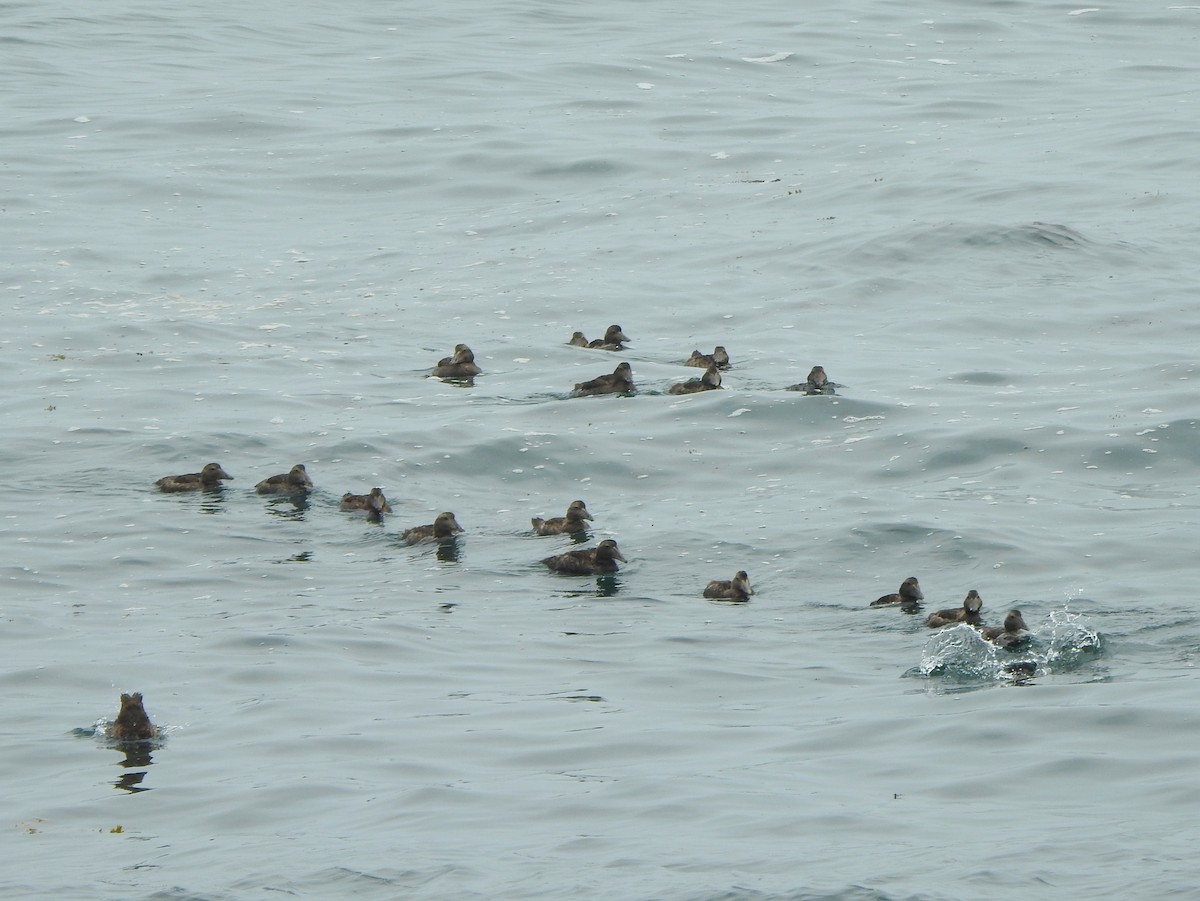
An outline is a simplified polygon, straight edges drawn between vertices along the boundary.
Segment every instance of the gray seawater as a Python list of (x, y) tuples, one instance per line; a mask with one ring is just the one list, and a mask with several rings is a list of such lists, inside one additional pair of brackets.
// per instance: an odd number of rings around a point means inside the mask
[[(1197, 883), (1200, 621), (1192, 595), (1200, 486), (1197, 115), (1197, 7), (1126, 2), (1075, 8), (1027, 2), (772, 5), (516, 4), (165, 7), (123, 0), (105, 5), (10, 3), (0, 13), (0, 94), (6, 124), (0, 198), (4, 445), (0, 529), (3, 538), (0, 895), (60, 899), (406, 898), (949, 899), (1191, 896)], [(916, 618), (866, 605), (917, 574), (933, 610), (979, 589), (990, 623), (1019, 606), (1035, 633), (1028, 649), (997, 653), (964, 628), (933, 634)], [(579, 496), (630, 561), (613, 581), (552, 576), (537, 561), (572, 544), (530, 534), (529, 517), (556, 515)], [(138, 689), (165, 737), (137, 756), (92, 735)], [(721, 392), (668, 397), (689, 352), (721, 343), (734, 359)], [(159, 495), (151, 483), (216, 459), (236, 478), (217, 495)], [(402, 545), (400, 531), (452, 509), (467, 531), (451, 552)], [(318, 486), (307, 505), (263, 500), (252, 485), (303, 461)], [(473, 346), (485, 373), (469, 388), (429, 379), (428, 368), (461, 340)], [(637, 396), (569, 399), (572, 384), (610, 370), (620, 358), (633, 365)], [(377, 525), (336, 510), (340, 494), (383, 486), (396, 512)], [(701, 600), (702, 585), (745, 567), (758, 592), (745, 606)], [(615, 321), (634, 339), (623, 356), (564, 345), (575, 328), (596, 336)], [(783, 391), (819, 362), (842, 387), (832, 398)]]

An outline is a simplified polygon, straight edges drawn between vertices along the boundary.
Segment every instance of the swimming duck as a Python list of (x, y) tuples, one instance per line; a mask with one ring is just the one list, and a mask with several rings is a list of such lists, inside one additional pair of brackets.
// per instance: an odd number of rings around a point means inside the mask
[(259, 482), (255, 489), (258, 494), (299, 494), (306, 493), (313, 488), (313, 484), (307, 473), (304, 464), (297, 464), (287, 473), (272, 476)]
[(151, 722), (143, 706), (143, 696), (139, 691), (131, 694), (120, 694), (120, 709), (116, 718), (106, 731), (109, 737), (125, 741), (140, 741), (157, 737), (158, 730)]
[(719, 369), (728, 369), (730, 365), (730, 359), (725, 347), (720, 345), (715, 347), (712, 354), (702, 354), (697, 348), (683, 365), (700, 368), (707, 368), (715, 364)]
[(623, 342), (627, 342), (630, 340), (623, 332), (622, 328), (618, 324), (613, 324), (608, 327), (603, 338), (593, 340), (587, 344), (589, 348), (613, 351), (619, 351), (624, 350)]
[(235, 478), (225, 472), (219, 464), (211, 463), (204, 466), (201, 472), (163, 477), (155, 482), (155, 486), (161, 491), (169, 493), (202, 490), (208, 491), (221, 488), (220, 481), (225, 480), (231, 480)]
[(630, 340), (623, 332), (619, 325), (613, 324), (608, 327), (603, 338), (593, 340), (589, 342), (581, 331), (574, 331), (567, 345), (596, 349), (602, 349), (612, 351), (621, 351), (625, 349), (622, 343)]
[(631, 367), (626, 361), (616, 367), (612, 374), (598, 377), (575, 385), (573, 391), (573, 396), (586, 396), (606, 394), (632, 394), (636, 390), (632, 380), (632, 374)]
[(531, 523), (535, 532), (540, 535), (554, 535), (587, 531), (587, 523), (593, 519), (582, 500), (575, 500), (568, 506), (565, 516), (546, 519), (532, 518)]
[(983, 627), (979, 629), (981, 635), (984, 639), (1004, 648), (1014, 647), (1028, 640), (1028, 634), (1024, 634), (1028, 629), (1020, 610), (1012, 609), (1006, 615), (1003, 627)]
[(682, 395), (717, 389), (721, 388), (721, 376), (718, 365), (714, 363), (709, 366), (701, 377), (672, 385), (668, 390), (669, 395)]
[(449, 512), (442, 512), (436, 517), (434, 523), (408, 528), (402, 534), (402, 538), (408, 545), (430, 540), (445, 541), (464, 531), (457, 522), (453, 513)]
[(815, 395), (822, 394), (831, 395), (835, 393), (836, 384), (829, 381), (822, 366), (815, 366), (811, 369), (806, 382), (786, 387), (786, 390), (801, 391), (809, 395)]
[(364, 511), (371, 515), (377, 516), (383, 513), (391, 513), (392, 509), (380, 487), (374, 487), (368, 495), (355, 495), (348, 492), (343, 495), (339, 504), (339, 509), (347, 511)]
[(541, 562), (554, 572), (572, 575), (580, 575), (614, 573), (618, 571), (617, 561), (626, 562), (614, 540), (604, 539), (596, 548), (571, 551), (545, 558)]
[(443, 379), (470, 379), (482, 372), (481, 368), (474, 362), (474, 355), (469, 346), (460, 343), (456, 345), (452, 356), (440, 359), (432, 371), (433, 376)]
[(752, 593), (747, 572), (743, 570), (737, 572), (732, 580), (713, 580), (709, 582), (703, 592), (704, 598), (740, 601), (747, 601)]
[(872, 602), (871, 607), (900, 605), (903, 612), (910, 613), (916, 612), (921, 606), (919, 602), (924, 598), (916, 577), (909, 577), (903, 581), (897, 593), (886, 595)]
[(941, 610), (930, 614), (924, 624), (930, 628), (934, 628), (957, 623), (964, 623), (974, 626), (982, 625), (980, 613), (982, 606), (982, 599), (976, 590), (972, 589), (967, 595), (961, 607)]

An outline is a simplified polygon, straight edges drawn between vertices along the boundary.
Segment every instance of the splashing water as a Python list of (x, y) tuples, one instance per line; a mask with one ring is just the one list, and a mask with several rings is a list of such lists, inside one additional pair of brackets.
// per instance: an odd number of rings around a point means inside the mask
[(1048, 645), (1045, 652), (1045, 664), (1048, 670), (1063, 671), (1071, 669), (1090, 659), (1101, 650), (1101, 639), (1099, 633), (1085, 625), (1081, 614), (1074, 614), (1065, 608), (1059, 611), (1051, 611), (1037, 633)]
[(1065, 608), (1049, 612), (1044, 622), (1029, 631), (1029, 640), (1011, 648), (1002, 648), (986, 640), (972, 626), (961, 624), (942, 629), (931, 635), (922, 651), (921, 663), (910, 675), (937, 678), (958, 685), (978, 684), (999, 681), (1027, 681), (1035, 676), (1070, 672), (1092, 661), (1101, 648), (1100, 635), (1084, 623), (1081, 615), (1072, 613)]

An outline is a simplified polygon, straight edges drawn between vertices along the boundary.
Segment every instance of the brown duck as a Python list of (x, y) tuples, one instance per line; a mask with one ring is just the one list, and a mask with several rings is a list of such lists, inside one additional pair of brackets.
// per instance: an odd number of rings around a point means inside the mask
[(256, 492), (261, 495), (274, 494), (299, 494), (306, 493), (313, 488), (313, 484), (307, 473), (304, 464), (297, 464), (287, 473), (275, 475), (261, 481), (255, 487)]
[(728, 369), (730, 365), (730, 359), (725, 347), (719, 345), (714, 348), (713, 354), (703, 354), (698, 349), (693, 351), (690, 357), (685, 361), (684, 365), (699, 368), (707, 368), (715, 364), (719, 369)]
[(919, 602), (924, 599), (916, 576), (905, 579), (896, 593), (883, 596), (871, 602), (870, 606), (874, 607), (891, 606), (900, 606), (904, 612), (916, 612), (921, 606)]
[(532, 518), (531, 523), (535, 532), (540, 535), (555, 535), (582, 532), (588, 530), (588, 523), (593, 519), (582, 500), (574, 500), (568, 507), (564, 517), (553, 517), (549, 519)]
[(159, 730), (152, 723), (143, 706), (143, 696), (139, 691), (131, 694), (120, 694), (120, 709), (116, 718), (106, 731), (111, 738), (126, 741), (137, 741), (150, 739), (157, 736)]
[(721, 375), (717, 364), (711, 364), (700, 378), (691, 379), (685, 382), (674, 384), (668, 389), (668, 394), (677, 395), (696, 393), (721, 388)]
[(575, 385), (572, 393), (575, 397), (608, 394), (632, 394), (636, 391), (632, 378), (631, 367), (626, 361), (617, 366), (611, 374), (601, 376)]
[(972, 589), (967, 595), (961, 607), (940, 610), (930, 614), (926, 620), (925, 625), (931, 628), (936, 628), (952, 624), (963, 623), (973, 626), (978, 626), (982, 625), (981, 617), (982, 599), (976, 590)]
[(339, 504), (339, 509), (346, 511), (364, 511), (371, 515), (379, 515), (383, 513), (391, 513), (392, 509), (380, 487), (374, 487), (368, 495), (355, 495), (348, 492), (343, 495)]
[(982, 637), (987, 640), (1002, 647), (1013, 647), (1022, 643), (1030, 638), (1027, 633), (1028, 628), (1019, 609), (1012, 609), (1006, 615), (1003, 627), (984, 627), (979, 630)]
[(456, 345), (451, 356), (440, 359), (432, 370), (432, 375), (438, 378), (454, 380), (469, 379), (480, 374), (482, 370), (474, 361), (474, 354), (469, 346), (460, 343)]
[(412, 527), (405, 530), (402, 534), (402, 539), (409, 545), (432, 540), (447, 541), (463, 531), (452, 512), (443, 512), (436, 517), (434, 523)]
[(571, 551), (545, 558), (541, 562), (554, 572), (571, 575), (581, 575), (615, 573), (619, 570), (617, 561), (626, 562), (614, 540), (606, 539), (595, 548)]
[(785, 390), (799, 391), (809, 395), (831, 395), (835, 393), (836, 384), (828, 380), (826, 373), (822, 366), (813, 366), (805, 382), (790, 386)]
[(159, 491), (170, 493), (203, 490), (207, 491), (221, 489), (221, 480), (232, 480), (234, 477), (225, 472), (218, 463), (209, 463), (203, 467), (202, 472), (162, 477), (154, 483)]
[(713, 580), (709, 582), (703, 592), (704, 598), (740, 601), (747, 601), (752, 592), (747, 572), (743, 570), (737, 572), (731, 580)]

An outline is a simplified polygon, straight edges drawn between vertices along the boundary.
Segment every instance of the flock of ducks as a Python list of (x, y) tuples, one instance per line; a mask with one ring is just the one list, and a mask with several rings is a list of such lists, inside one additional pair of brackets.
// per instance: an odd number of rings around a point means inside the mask
[[(619, 572), (619, 562), (627, 562), (614, 539), (605, 539), (595, 547), (574, 550), (544, 558), (541, 563), (553, 572), (570, 575), (601, 575)], [(721, 388), (721, 371), (731, 366), (727, 348), (718, 344), (710, 355), (695, 349), (683, 365), (705, 369), (701, 376), (670, 386), (668, 393), (676, 396)], [(154, 486), (163, 493), (221, 490), (222, 482), (234, 478), (216, 462), (205, 465), (200, 472), (166, 476), (156, 481)], [(570, 535), (584, 538), (592, 518), (583, 500), (572, 501), (563, 517), (530, 519), (533, 531), (539, 535)], [(461, 343), (432, 367), (431, 375), (442, 380), (469, 383), (482, 372), (469, 345)], [(257, 494), (297, 498), (305, 496), (315, 487), (303, 464), (296, 464), (286, 473), (271, 476), (255, 484)], [(575, 384), (572, 396), (636, 393), (630, 363), (622, 362), (610, 373)], [(407, 528), (401, 535), (405, 543), (448, 542), (464, 531), (452, 512), (440, 513), (433, 523)], [(366, 494), (345, 493), (340, 499), (339, 510), (362, 512), (375, 521), (393, 511), (381, 488), (376, 487)], [(746, 571), (740, 569), (731, 580), (712, 580), (701, 592), (708, 599), (745, 602), (753, 592)], [(581, 331), (573, 332), (568, 345), (608, 351), (622, 351), (630, 340), (619, 324), (608, 326), (602, 338), (589, 341)], [(829, 381), (822, 366), (814, 366), (805, 382), (787, 388), (811, 394), (833, 394), (837, 385)]]
[[(1027, 639), (1027, 627), (1018, 609), (1009, 611), (1002, 627), (987, 627), (981, 621), (982, 599), (976, 590), (970, 590), (961, 607), (935, 611), (924, 622), (931, 629), (963, 623), (976, 628), (985, 639), (1001, 647), (1013, 647)], [(619, 572), (618, 562), (627, 562), (615, 541), (607, 538), (595, 547), (573, 550), (543, 558), (540, 562), (553, 572), (568, 575), (604, 575)], [(730, 357), (725, 347), (718, 344), (710, 355), (695, 349), (683, 365), (704, 369), (702, 376), (672, 385), (667, 393), (676, 395), (721, 389), (721, 371), (730, 368)], [(158, 734), (145, 711), (141, 693), (122, 694), (120, 711), (106, 733), (119, 741), (145, 741)], [(583, 500), (574, 500), (561, 517), (531, 519), (532, 530), (539, 536), (570, 535), (577, 539), (585, 538), (592, 518)], [(234, 479), (216, 462), (207, 464), (200, 472), (167, 476), (155, 481), (155, 488), (166, 493), (220, 490), (222, 481)], [(630, 363), (622, 361), (612, 372), (576, 384), (571, 393), (575, 397), (609, 394), (629, 395), (636, 392)], [(255, 484), (256, 494), (295, 498), (307, 496), (314, 486), (303, 464), (296, 464), (286, 473), (271, 476)], [(482, 372), (469, 345), (460, 344), (431, 368), (435, 378), (468, 384)], [(401, 534), (405, 543), (449, 542), (464, 531), (452, 512), (442, 512), (433, 523), (408, 528)], [(701, 593), (707, 599), (746, 603), (753, 593), (747, 571), (739, 570), (730, 580), (710, 580)], [(345, 493), (340, 499), (339, 510), (363, 512), (374, 521), (393, 511), (380, 487), (365, 494)], [(895, 592), (872, 601), (871, 607), (898, 606), (904, 613), (917, 614), (924, 598), (916, 577), (908, 577)], [(630, 340), (618, 324), (607, 327), (603, 338), (589, 341), (581, 331), (575, 331), (567, 342), (570, 346), (620, 352)], [(804, 382), (786, 387), (809, 395), (833, 394), (839, 385), (829, 380), (822, 366), (813, 366)]]
[[(596, 547), (569, 551), (545, 558), (541, 561), (550, 571), (570, 575), (603, 575), (619, 572), (618, 562), (627, 562), (614, 539), (604, 539)], [(582, 499), (569, 503), (564, 516), (545, 519), (535, 517), (530, 520), (532, 530), (539, 536), (567, 535), (584, 539), (593, 518)], [(221, 490), (221, 482), (235, 478), (214, 462), (206, 465), (200, 472), (168, 476), (155, 481), (156, 489), (168, 493)], [(295, 464), (289, 472), (271, 476), (257, 483), (254, 490), (259, 494), (295, 498), (306, 497), (314, 486), (303, 464)], [(451, 511), (438, 514), (433, 523), (411, 527), (401, 533), (404, 543), (449, 542), (464, 531)], [(339, 510), (365, 513), (371, 521), (379, 522), (392, 508), (381, 488), (376, 487), (366, 494), (344, 493), (339, 502)], [(752, 594), (746, 572), (740, 570), (732, 581), (712, 581), (703, 591), (704, 598), (744, 601)]]
[[(220, 490), (222, 481), (234, 479), (216, 462), (207, 464), (200, 472), (162, 477), (154, 483), (157, 489), (166, 493)], [(255, 489), (258, 494), (294, 498), (305, 497), (314, 486), (303, 464), (296, 464), (286, 473), (271, 476), (257, 483)], [(463, 531), (452, 512), (443, 512), (436, 517), (433, 523), (416, 526), (404, 530), (401, 537), (409, 545), (433, 540), (448, 541)], [(380, 521), (383, 514), (393, 512), (381, 488), (376, 487), (366, 494), (344, 493), (339, 502), (339, 510), (364, 512), (371, 520)]]
[[(1006, 647), (1018, 644), (1027, 628), (1018, 610), (1009, 611), (1003, 627), (986, 627), (981, 620), (982, 601), (977, 591), (970, 591), (961, 607), (931, 613), (925, 623), (932, 628), (963, 623), (976, 627), (987, 640)], [(619, 572), (619, 563), (627, 562), (614, 539), (605, 539), (593, 548), (577, 549), (544, 558), (540, 562), (553, 572), (569, 575), (604, 575)], [(670, 386), (669, 394), (682, 394), (721, 388), (721, 370), (730, 368), (730, 357), (725, 347), (718, 344), (710, 355), (695, 349), (683, 365), (705, 369), (703, 376)], [(582, 500), (574, 500), (561, 517), (531, 519), (531, 527), (538, 536), (570, 535), (579, 540), (585, 539), (593, 517)], [(234, 478), (217, 463), (208, 463), (200, 472), (162, 477), (154, 485), (164, 493), (220, 490), (221, 482)], [(459, 344), (430, 369), (433, 377), (467, 383), (482, 372), (469, 345)], [(306, 496), (314, 485), (302, 463), (288, 471), (262, 480), (254, 487), (257, 494), (293, 497)], [(574, 385), (573, 396), (635, 393), (630, 363), (622, 362), (612, 372)], [(432, 523), (411, 527), (401, 533), (405, 543), (450, 542), (464, 531), (451, 511), (439, 514)], [(711, 580), (701, 593), (707, 599), (746, 602), (753, 593), (746, 570), (739, 570), (731, 580)], [(363, 512), (374, 521), (393, 511), (380, 487), (365, 494), (346, 493), (340, 499), (339, 510)], [(907, 613), (917, 613), (924, 598), (917, 579), (911, 576), (900, 585), (898, 591), (871, 602), (872, 607), (897, 606)], [(602, 338), (589, 341), (581, 330), (573, 333), (567, 343), (572, 346), (609, 351), (622, 351), (630, 340), (619, 324), (608, 326)], [(808, 394), (833, 394), (838, 385), (830, 381), (822, 365), (813, 366), (805, 382), (787, 387)]]
[[(1028, 628), (1019, 609), (1011, 609), (1006, 615), (1002, 626), (985, 626), (981, 619), (982, 599), (977, 590), (972, 589), (967, 594), (961, 607), (944, 609), (929, 614), (924, 624), (931, 629), (954, 625), (965, 624), (975, 628), (984, 639), (1003, 648), (1014, 648), (1024, 643), (1029, 639)], [(924, 597), (916, 577), (909, 577), (902, 582), (897, 592), (883, 596), (871, 602), (870, 607), (899, 607), (903, 613), (914, 614), (921, 610)]]
[[(730, 357), (725, 347), (718, 345), (710, 355), (695, 349), (683, 365), (704, 369), (704, 375), (670, 386), (667, 393), (673, 395), (691, 394), (721, 388), (721, 372), (730, 368)], [(610, 394), (630, 395), (636, 393), (631, 365), (623, 361), (612, 372), (575, 384), (571, 394), (576, 397)], [(440, 359), (431, 370), (433, 377), (469, 385), (483, 371), (475, 361), (474, 353), (468, 345), (460, 343), (456, 345), (451, 355)], [(567, 342), (569, 346), (618, 352), (625, 350), (629, 338), (618, 323), (608, 326), (603, 338), (588, 341), (583, 332), (575, 331)], [(813, 366), (805, 382), (789, 386), (785, 390), (800, 391), (807, 394), (834, 394), (838, 385), (829, 380), (822, 366)]]

